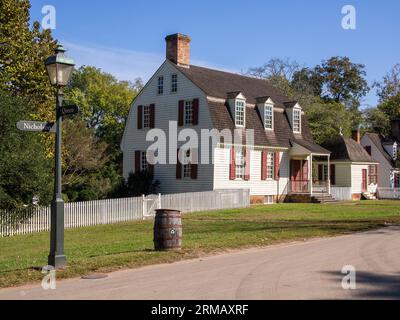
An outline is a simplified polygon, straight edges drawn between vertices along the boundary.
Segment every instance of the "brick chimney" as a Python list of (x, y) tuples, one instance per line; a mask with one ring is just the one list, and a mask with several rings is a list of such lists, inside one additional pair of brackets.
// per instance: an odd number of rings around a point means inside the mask
[(187, 36), (179, 33), (175, 34), (169, 35), (165, 38), (166, 42), (166, 58), (177, 65), (189, 68), (190, 64), (190, 43), (191, 39)]
[(352, 136), (353, 140), (355, 140), (359, 145), (361, 142), (361, 134), (360, 129), (356, 129), (358, 130), (353, 130), (352, 132)]
[(396, 119), (391, 121), (392, 133), (393, 138), (397, 141), (399, 142), (400, 140), (400, 119)]

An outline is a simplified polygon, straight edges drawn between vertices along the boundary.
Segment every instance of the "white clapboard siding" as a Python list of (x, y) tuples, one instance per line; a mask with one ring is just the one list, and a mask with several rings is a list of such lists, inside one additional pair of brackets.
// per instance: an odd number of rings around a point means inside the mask
[[(212, 129), (211, 117), (209, 112), (207, 98), (204, 92), (196, 86), (169, 62), (166, 60), (149, 81), (134, 102), (131, 107), (123, 138), (121, 145), (123, 152), (123, 174), (126, 179), (130, 172), (134, 172), (135, 150), (146, 151), (154, 142), (145, 140), (149, 129), (137, 129), (137, 106), (144, 105), (155, 104), (155, 127), (162, 130), (166, 136), (166, 147), (168, 148), (168, 138), (170, 121), (178, 121), (178, 106), (180, 100), (188, 100), (199, 99), (199, 125), (195, 126), (190, 126), (178, 127), (178, 135), (181, 130), (189, 128), (194, 129), (197, 133), (198, 137), (201, 137), (201, 129)], [(199, 164), (198, 169), (198, 180), (185, 179), (177, 180), (175, 163), (171, 164), (156, 164), (154, 170), (154, 175), (155, 179), (160, 181), (160, 192), (164, 194), (206, 191), (213, 190), (213, 166), (210, 164)], [(170, 93), (172, 74), (178, 74), (178, 93)], [(164, 76), (164, 95), (157, 95), (157, 81), (159, 76)], [(175, 162), (177, 149), (186, 142), (178, 142), (178, 145), (171, 148), (173, 154), (171, 155)], [(201, 149), (199, 145), (198, 157), (201, 157)], [(165, 156), (169, 157), (168, 149)], [(164, 154), (161, 150), (159, 154)]]
[[(287, 189), (289, 178), (289, 167), (288, 162), (289, 157), (287, 152), (280, 152), (280, 177), (279, 181), (272, 180), (262, 181), (261, 178), (261, 151), (257, 150), (251, 150), (250, 161), (250, 181), (238, 180), (233, 181), (229, 179), (230, 171), (230, 164), (231, 150), (228, 148), (216, 148), (215, 151), (214, 187), (215, 190), (222, 189), (232, 189), (245, 188), (250, 189), (250, 194), (253, 196), (281, 195), (287, 193)], [(275, 152), (272, 149), (271, 152)]]
[(371, 146), (371, 155), (372, 159), (378, 162), (379, 162), (378, 171), (378, 184), (379, 186), (384, 188), (388, 188), (392, 187), (390, 178), (391, 176), (391, 171), (393, 168), (391, 164), (387, 159), (381, 152), (377, 147), (373, 141), (372, 142), (368, 136), (369, 135), (364, 135), (361, 141), (361, 145), (364, 147), (369, 146)]
[(400, 188), (383, 188), (379, 187), (377, 191), (378, 199), (389, 199), (400, 200)]
[[(204, 192), (161, 195), (154, 195), (130, 198), (103, 200), (69, 203), (65, 203), (64, 218), (65, 228), (75, 228), (140, 220), (155, 216), (155, 210), (160, 208), (177, 210), (187, 213), (222, 209), (241, 208), (250, 206), (250, 199), (249, 190), (245, 189), (238, 190), (223, 190)], [(21, 234), (27, 234), (50, 230), (50, 207), (40, 207), (12, 211), (0, 210), (0, 237), (11, 236)]]

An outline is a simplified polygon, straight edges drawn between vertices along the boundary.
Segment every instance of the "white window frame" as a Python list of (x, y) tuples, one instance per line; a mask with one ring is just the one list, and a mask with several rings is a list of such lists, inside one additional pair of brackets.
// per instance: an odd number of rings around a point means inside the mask
[(397, 142), (394, 142), (393, 147), (393, 160), (397, 160), (398, 154), (398, 146)]
[(192, 125), (193, 123), (193, 101), (189, 100), (188, 100), (184, 102), (184, 117), (185, 125)]
[(271, 104), (266, 104), (264, 108), (264, 126), (266, 130), (274, 130), (274, 106)]
[(301, 110), (299, 109), (293, 109), (293, 115), (292, 119), (293, 123), (293, 132), (297, 133), (301, 133)]
[(245, 179), (246, 171), (246, 157), (244, 149), (237, 149), (239, 150), (235, 150), (235, 171), (236, 177), (235, 175), (236, 180), (243, 180)]
[(274, 180), (275, 176), (275, 153), (273, 152), (267, 152), (267, 180)]
[(158, 77), (157, 88), (157, 94), (159, 95), (163, 95), (164, 93), (164, 76), (160, 76)]
[(185, 159), (183, 164), (182, 167), (182, 177), (185, 179), (191, 179), (191, 165), (192, 167), (191, 160), (191, 150), (187, 149), (189, 150), (185, 150), (183, 154), (184, 154)]
[(140, 170), (142, 171), (146, 171), (148, 170), (147, 153), (146, 151), (141, 151), (140, 156)]
[(148, 106), (143, 106), (143, 128), (150, 128), (150, 106), (146, 105)]
[(176, 74), (172, 74), (171, 77), (171, 93), (177, 93), (178, 91), (178, 75)]
[(243, 100), (238, 99), (236, 100), (235, 101), (235, 126), (240, 127), (244, 127), (246, 122), (246, 102)]

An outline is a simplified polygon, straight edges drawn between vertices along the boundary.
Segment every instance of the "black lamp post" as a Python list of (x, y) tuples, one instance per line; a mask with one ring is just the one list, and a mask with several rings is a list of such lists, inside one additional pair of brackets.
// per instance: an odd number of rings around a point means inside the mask
[(61, 110), (63, 98), (63, 94), (62, 89), (67, 85), (74, 67), (74, 60), (67, 58), (64, 54), (66, 50), (60, 45), (58, 45), (55, 51), (55, 55), (48, 58), (45, 63), (49, 78), (52, 85), (56, 87), (57, 91), (56, 100), (56, 132), (55, 155), (55, 172), (54, 195), (51, 207), (51, 233), (50, 252), (47, 263), (55, 268), (63, 268), (66, 264), (66, 257), (64, 254), (64, 203), (62, 195), (62, 184), (61, 180), (62, 176), (61, 150), (62, 140), (62, 115)]

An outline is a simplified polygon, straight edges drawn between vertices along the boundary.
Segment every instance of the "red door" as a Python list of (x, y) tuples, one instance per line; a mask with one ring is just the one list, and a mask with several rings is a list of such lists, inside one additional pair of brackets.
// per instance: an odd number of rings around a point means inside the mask
[(291, 160), (291, 191), (294, 192), (300, 192), (301, 190), (301, 160)]
[(367, 169), (363, 169), (362, 172), (362, 192), (366, 192), (367, 190)]

